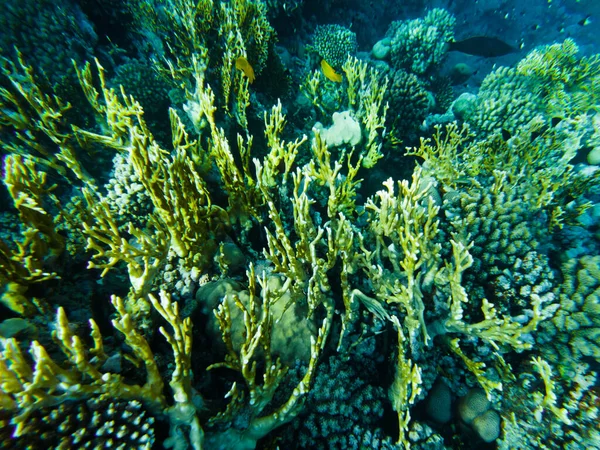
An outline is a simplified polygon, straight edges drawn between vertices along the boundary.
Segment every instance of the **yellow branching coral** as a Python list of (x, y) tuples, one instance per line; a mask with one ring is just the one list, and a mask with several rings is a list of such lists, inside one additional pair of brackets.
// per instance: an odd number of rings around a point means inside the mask
[(424, 160), (423, 169), (427, 175), (433, 176), (444, 185), (455, 189), (460, 181), (467, 175), (473, 176), (477, 174), (479, 167), (476, 160), (472, 161), (468, 159), (470, 154), (465, 145), (468, 141), (470, 136), (468, 126), (464, 125), (460, 129), (456, 123), (452, 123), (447, 126), (445, 130), (436, 125), (435, 131), (432, 138), (421, 139), (419, 147), (407, 149), (407, 155), (418, 156)]
[[(375, 250), (365, 252), (365, 260), (364, 269), (373, 284), (376, 297), (381, 301), (400, 305), (406, 314), (404, 325), (408, 328), (411, 343), (418, 335), (422, 335), (423, 342), (427, 343), (429, 338), (423, 315), (425, 308), (421, 288), (422, 284), (430, 285), (441, 264), (440, 254), (440, 245), (435, 242), (438, 226), (438, 208), (430, 194), (433, 188), (433, 179), (423, 177), (421, 169), (417, 169), (413, 175), (411, 184), (406, 180), (398, 183), (398, 193), (396, 194), (393, 181), (389, 179), (384, 184), (385, 190), (378, 191), (376, 198), (367, 200), (366, 209), (373, 211), (370, 220), (370, 227), (375, 237)], [(394, 272), (384, 272), (383, 267), (390, 263)]]
[[(316, 133), (312, 146), (313, 158), (305, 168), (305, 173), (313, 180), (317, 181), (319, 185), (328, 187), (329, 191), (328, 200), (328, 217), (335, 217), (340, 213), (348, 215), (352, 214), (355, 210), (355, 204), (356, 190), (362, 180), (356, 178), (362, 159), (361, 157), (354, 166), (351, 161), (353, 153), (351, 152), (343, 158), (336, 160), (332, 167), (331, 160), (331, 153), (321, 138), (320, 134)], [(346, 161), (347, 171), (346, 175), (342, 175), (341, 170), (343, 167), (344, 158)]]
[(0, 146), (3, 152), (36, 156), (38, 163), (51, 167), (62, 175), (67, 175), (66, 168), (81, 181), (88, 183), (92, 180), (77, 160), (76, 153), (77, 144), (64, 117), (71, 106), (56, 96), (44, 93), (34, 74), (34, 69), (25, 63), (21, 54), (17, 52), (17, 63), (0, 56), (0, 76), (5, 82), (0, 89), (0, 107), (3, 113), (0, 117), (0, 125), (12, 130), (15, 134), (3, 133), (0, 137)]
[(285, 126), (285, 115), (282, 114), (282, 106), (280, 100), (276, 105), (272, 107), (270, 115), (265, 112), (264, 118), (265, 126), (265, 134), (267, 141), (269, 152), (264, 161), (264, 165), (262, 173), (263, 177), (259, 182), (268, 187), (273, 188), (276, 184), (276, 178), (279, 174), (281, 165), (283, 165), (282, 182), (284, 186), (287, 184), (288, 176), (292, 168), (300, 147), (308, 138), (304, 135), (301, 139), (297, 139), (293, 142), (286, 142), (281, 139), (280, 136)]
[(324, 75), (318, 69), (308, 73), (299, 89), (303, 94), (320, 113), (325, 116), (327, 113), (323, 105), (323, 96), (325, 91), (321, 84)]
[(526, 325), (510, 317), (499, 317), (494, 305), (484, 298), (481, 307), (484, 319), (476, 324), (468, 324), (463, 321), (463, 309), (462, 305), (469, 302), (466, 291), (461, 284), (462, 273), (469, 268), (472, 263), (472, 259), (466, 246), (460, 242), (452, 240), (453, 254), (454, 263), (446, 265), (445, 275), (449, 280), (451, 295), (449, 300), (450, 304), (451, 317), (446, 321), (445, 325), (448, 331), (458, 332), (477, 337), (489, 343), (494, 349), (498, 350), (500, 345), (508, 345), (518, 351), (531, 348), (531, 343), (523, 338), (535, 330), (540, 322), (547, 318), (547, 314), (543, 309), (543, 300), (535, 293), (531, 294), (531, 318)]
[(117, 150), (127, 151), (132, 164), (151, 199), (154, 207), (154, 219), (167, 234), (170, 248), (181, 258), (193, 259), (199, 253), (205, 258), (209, 258), (212, 246), (217, 247), (212, 240), (213, 232), (228, 224), (227, 214), (220, 208), (213, 205), (204, 181), (197, 172), (187, 152), (197, 143), (191, 140), (174, 110), (170, 111), (173, 145), (175, 150), (172, 156), (156, 142), (146, 125), (140, 105), (122, 91), (120, 99), (113, 90), (106, 87), (102, 67), (97, 63), (102, 93), (106, 101), (101, 104), (95, 101), (101, 94), (93, 88), (91, 69), (89, 64), (77, 73), (92, 104), (105, 121), (110, 134), (101, 135), (77, 129), (77, 134), (87, 140), (98, 143)]
[(0, 404), (14, 413), (13, 423), (16, 427), (15, 436), (19, 436), (21, 426), (35, 410), (48, 406), (55, 405), (69, 399), (87, 398), (101, 394), (109, 394), (112, 398), (126, 400), (139, 400), (155, 414), (165, 414), (171, 418), (171, 435), (173, 439), (182, 438), (182, 427), (187, 429), (187, 439), (193, 449), (200, 450), (203, 436), (191, 399), (191, 375), (190, 366), (191, 344), (191, 321), (180, 319), (177, 307), (164, 292), (159, 299), (149, 295), (148, 300), (173, 329), (172, 334), (161, 328), (161, 332), (166, 338), (172, 349), (175, 360), (175, 370), (171, 377), (170, 384), (173, 391), (173, 405), (169, 405), (164, 394), (164, 384), (150, 346), (125, 310), (122, 300), (116, 296), (112, 299), (117, 315), (112, 324), (123, 336), (132, 353), (129, 357), (131, 361), (144, 366), (146, 378), (144, 385), (129, 384), (121, 374), (105, 371), (101, 367), (108, 357), (105, 353), (99, 328), (94, 321), (90, 320), (90, 335), (93, 346), (88, 348), (82, 339), (74, 333), (63, 309), (57, 311), (55, 338), (68, 364), (58, 364), (49, 354), (46, 348), (36, 341), (30, 345), (31, 363), (25, 356), (15, 339), (0, 339), (0, 381), (1, 387)]
[(397, 444), (402, 446), (406, 449), (410, 449), (410, 442), (407, 435), (408, 427), (411, 417), (409, 409), (412, 404), (414, 404), (421, 391), (421, 385), (422, 381), (420, 368), (405, 356), (405, 343), (406, 339), (402, 331), (402, 327), (399, 320), (396, 316), (392, 316), (391, 320), (398, 333), (398, 350), (396, 372), (393, 383), (390, 388), (389, 395), (393, 408), (398, 413), (399, 427), (399, 436)]
[(366, 130), (367, 138), (366, 149), (363, 154), (362, 165), (367, 168), (373, 167), (379, 159), (383, 156), (380, 151), (382, 138), (386, 135), (385, 122), (388, 106), (384, 100), (389, 81), (387, 77), (383, 78), (379, 72), (372, 68), (368, 71), (366, 62), (359, 61), (356, 57), (349, 57), (343, 67), (348, 79), (347, 93), (349, 106), (353, 109)]
[(247, 128), (246, 110), (249, 105), (249, 79), (244, 73), (236, 71), (236, 63), (243, 57), (252, 67), (253, 73), (260, 74), (266, 66), (270, 48), (274, 38), (274, 31), (267, 19), (267, 8), (263, 1), (251, 0), (235, 0), (227, 2), (215, 2), (211, 0), (169, 0), (165, 3), (157, 0), (129, 0), (129, 6), (133, 17), (142, 29), (152, 30), (162, 40), (155, 50), (164, 57), (166, 63), (161, 72), (170, 75), (185, 88), (194, 80), (194, 60), (200, 58), (204, 67), (211, 65), (220, 68), (218, 84), (220, 88), (219, 103), (223, 110), (234, 115), (237, 121), (243, 129)]
[[(571, 162), (582, 146), (587, 122), (581, 118), (564, 118), (558, 127), (548, 127), (543, 119), (539, 117), (532, 120), (507, 141), (497, 132), (474, 142), (467, 125), (459, 129), (456, 124), (450, 124), (444, 130), (437, 127), (432, 140), (423, 139), (419, 147), (411, 149), (407, 153), (424, 159), (423, 169), (450, 189), (457, 190), (467, 182), (475, 186), (486, 177), (494, 180), (490, 188), (493, 192), (520, 198), (520, 202), (531, 211), (546, 210), (558, 226), (565, 222), (572, 222), (585, 207), (581, 203), (580, 197), (599, 181), (600, 174), (584, 175), (574, 170)], [(575, 208), (570, 207), (568, 216), (562, 216), (571, 200), (575, 198)]]
[(552, 378), (552, 370), (548, 362), (547, 362), (540, 357), (533, 357), (531, 361), (533, 366), (542, 378), (545, 389), (545, 394), (535, 393), (534, 396), (537, 400), (538, 406), (534, 414), (537, 420), (541, 422), (541, 417), (545, 409), (547, 409), (551, 412), (566, 425), (570, 425), (572, 423), (568, 416), (568, 411), (564, 408), (559, 408), (557, 404), (556, 385)]
[(491, 400), (493, 390), (502, 391), (503, 387), (502, 382), (490, 379), (486, 374), (485, 370), (487, 366), (485, 362), (473, 360), (466, 355), (459, 345), (460, 341), (457, 337), (449, 342), (449, 346), (455, 354), (459, 356), (467, 368), (475, 377), (477, 381), (484, 390), (488, 399)]
[(151, 217), (148, 230), (142, 230), (129, 223), (127, 232), (131, 238), (126, 239), (116, 225), (111, 212), (105, 200), (98, 200), (97, 194), (85, 188), (83, 192), (87, 205), (87, 220), (82, 221), (83, 233), (87, 239), (87, 249), (95, 251), (87, 267), (102, 269), (102, 277), (115, 265), (120, 262), (126, 262), (131, 288), (125, 303), (128, 314), (136, 319), (140, 319), (148, 315), (150, 308), (149, 304), (145, 299), (147, 294), (151, 291), (159, 270), (163, 267), (167, 257), (169, 246), (166, 227)]
[[(244, 380), (249, 397), (247, 401), (252, 407), (252, 415), (243, 428), (231, 427), (223, 433), (207, 434), (207, 442), (211, 447), (255, 449), (256, 442), (277, 427), (292, 420), (298, 413), (312, 384), (318, 359), (325, 344), (329, 329), (329, 321), (325, 318), (316, 338), (311, 336), (311, 354), (309, 364), (304, 375), (285, 402), (272, 413), (260, 416), (262, 412), (271, 402), (287, 371), (279, 359), (273, 360), (271, 353), (271, 336), (274, 326), (274, 318), (271, 312), (271, 306), (279, 300), (284, 291), (271, 289), (265, 274), (257, 277), (252, 266), (248, 272), (249, 286), (249, 301), (245, 304), (234, 294), (235, 305), (243, 312), (245, 339), (239, 351), (235, 351), (232, 339), (232, 318), (227, 301), (223, 301), (215, 312), (228, 351), (224, 362), (211, 365), (208, 370), (224, 367), (240, 372)], [(227, 396), (231, 399), (227, 409), (211, 420), (210, 425), (215, 425), (222, 421), (232, 421), (234, 417), (247, 402), (243, 401), (244, 391), (234, 382)], [(257, 362), (262, 359), (263, 363), (262, 381), (258, 379)], [(261, 290), (258, 296), (257, 280)]]
[(4, 170), (4, 180), (24, 228), (21, 233), (22, 239), (11, 242), (0, 241), (0, 283), (4, 288), (0, 300), (5, 306), (22, 315), (29, 315), (36, 311), (33, 304), (24, 295), (28, 285), (41, 282), (58, 277), (57, 273), (47, 271), (44, 260), (54, 258), (61, 254), (65, 246), (64, 238), (56, 231), (53, 218), (43, 205), (46, 199), (50, 197), (55, 185), (47, 186), (47, 174), (38, 170), (32, 157), (16, 155), (8, 155), (5, 159)]

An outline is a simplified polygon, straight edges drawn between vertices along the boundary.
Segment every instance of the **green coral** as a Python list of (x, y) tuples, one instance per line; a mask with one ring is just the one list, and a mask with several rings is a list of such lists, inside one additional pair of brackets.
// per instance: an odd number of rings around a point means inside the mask
[(503, 129), (512, 134), (536, 117), (540, 117), (547, 122), (553, 117), (563, 118), (586, 114), (590, 108), (594, 108), (600, 98), (600, 60), (597, 55), (588, 57), (578, 56), (579, 50), (573, 39), (567, 39), (562, 43), (541, 47), (532, 51), (515, 67), (500, 67), (485, 77), (477, 97), (477, 109), (467, 120), (481, 135)]
[(399, 69), (391, 72), (388, 76), (390, 81), (386, 97), (389, 105), (388, 118), (386, 124), (390, 130), (392, 136), (402, 140), (411, 142), (415, 140), (420, 126), (425, 118), (427, 114), (429, 106), (429, 97), (422, 82), (413, 74), (409, 73), (402, 69)]
[(514, 68), (501, 67), (486, 76), (477, 95), (476, 108), (472, 115), (465, 118), (482, 135), (504, 129), (511, 133), (530, 122), (536, 115), (542, 113), (543, 101), (539, 96), (540, 88), (535, 81), (524, 75), (517, 73)]
[(313, 44), (319, 56), (323, 59), (336, 70), (339, 72), (349, 56), (354, 56), (357, 48), (356, 34), (350, 30), (340, 25), (334, 24), (318, 26), (315, 31), (313, 37)]
[(571, 374), (574, 370), (573, 364), (586, 358), (591, 358), (600, 363), (600, 256), (582, 256), (584, 257), (569, 260), (564, 263), (561, 270), (564, 280), (558, 292), (560, 307), (552, 319), (544, 324), (543, 330), (546, 342), (544, 348), (544, 354), (549, 361), (559, 366), (565, 374)]
[(505, 268), (514, 264), (517, 257), (522, 257), (528, 252), (537, 248), (539, 243), (536, 238), (535, 227), (543, 224), (537, 224), (528, 206), (514, 189), (507, 192), (491, 192), (490, 185), (486, 184), (449, 192), (445, 197), (445, 208), (451, 218), (450, 222), (456, 234), (472, 239), (473, 245), (470, 251), (474, 258), (473, 270), (480, 276), (485, 275), (490, 276), (499, 274)]
[(428, 12), (425, 17), (412, 20), (393, 22), (388, 30), (387, 34), (391, 39), (391, 63), (396, 68), (404, 68), (418, 75), (424, 74), (439, 66), (444, 60), (447, 50), (447, 45), (454, 38), (454, 28), (456, 20), (452, 14), (443, 9), (436, 8)]

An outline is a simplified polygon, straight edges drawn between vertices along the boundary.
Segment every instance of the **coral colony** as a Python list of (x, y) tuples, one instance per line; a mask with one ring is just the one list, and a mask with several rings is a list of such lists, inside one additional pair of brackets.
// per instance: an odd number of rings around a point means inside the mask
[[(0, 14), (0, 146), (3, 161), (0, 224), (0, 448), (5, 449), (473, 449), (599, 449), (600, 277), (600, 56), (582, 50), (574, 38), (555, 39), (520, 49), (493, 36), (455, 39), (462, 16), (456, 9), (417, 8), (418, 2), (404, 2), (367, 47), (359, 19), (354, 26), (332, 1), (322, 0), (319, 21), (309, 1), (211, 0), (156, 0), (92, 1), (7, 0)], [(498, 57), (513, 58), (482, 73), (476, 66)], [(469, 58), (449, 64), (449, 57), (463, 51)]]

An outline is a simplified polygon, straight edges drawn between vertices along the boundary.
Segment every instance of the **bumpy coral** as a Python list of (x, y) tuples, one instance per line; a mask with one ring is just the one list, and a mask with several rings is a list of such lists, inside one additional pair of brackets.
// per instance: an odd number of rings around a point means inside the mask
[(600, 93), (600, 60), (597, 56), (589, 57), (578, 56), (579, 49), (573, 40), (568, 39), (561, 43), (537, 48), (528, 54), (517, 66), (512, 68), (500, 67), (486, 77), (477, 96), (478, 100), (477, 110), (469, 120), (481, 134), (503, 129), (513, 133), (521, 126), (526, 124), (536, 116), (541, 116), (548, 120), (553, 117), (562, 118), (586, 113), (596, 103)]
[(15, 45), (26, 56), (27, 60), (54, 82), (61, 82), (68, 73), (73, 79), (72, 58), (79, 62), (91, 57), (93, 48), (98, 38), (92, 25), (81, 11), (75, 2), (69, 2), (63, 5), (49, 0), (38, 1), (32, 0), (5, 0), (0, 14), (0, 50), (9, 52)]
[[(453, 191), (446, 195), (445, 206), (454, 236), (459, 236), (472, 242), (470, 250), (474, 264), (464, 274), (465, 285), (470, 297), (486, 299), (503, 315), (515, 317), (516, 322), (525, 320), (534, 299), (550, 307), (556, 299), (552, 291), (555, 285), (554, 275), (549, 265), (548, 257), (538, 250), (543, 234), (543, 223), (540, 216), (534, 216), (524, 200), (515, 189), (497, 192), (489, 188), (474, 187), (460, 192)], [(469, 310), (467, 314), (472, 317), (477, 317), (479, 311)], [(550, 310), (543, 312), (544, 316), (550, 314)], [(531, 341), (529, 335), (526, 340)]]
[(529, 252), (539, 246), (535, 236), (532, 232), (534, 221), (530, 211), (514, 191), (493, 193), (487, 188), (482, 186), (460, 191), (452, 191), (445, 195), (445, 208), (448, 212), (453, 229), (462, 236), (470, 236), (473, 241), (473, 246), (470, 251), (474, 258), (474, 264), (472, 268), (478, 277), (498, 275), (507, 267), (514, 265), (518, 257), (523, 258)]
[(544, 333), (547, 343), (544, 347), (546, 357), (550, 362), (561, 365), (561, 370), (567, 374), (572, 373), (574, 369), (573, 364), (585, 358), (591, 358), (599, 362), (600, 358), (600, 256), (584, 256), (578, 259), (571, 259), (562, 266), (562, 272), (564, 279), (558, 294), (560, 307), (553, 318), (544, 324)]
[(486, 76), (477, 95), (476, 110), (466, 119), (478, 132), (483, 134), (495, 132), (503, 129), (511, 133), (520, 127), (526, 124), (536, 116), (542, 113), (543, 103), (540, 97), (540, 86), (532, 79), (516, 72), (514, 68), (501, 67)]
[[(378, 422), (384, 414), (383, 403), (385, 396), (384, 388), (372, 386), (366, 379), (364, 361), (348, 360), (336, 355), (323, 364), (315, 380), (315, 384), (307, 400), (306, 412), (299, 416), (292, 424), (298, 436), (294, 438), (300, 448), (339, 449), (357, 449), (367, 442), (373, 440), (381, 441), (381, 437), (373, 436)], [(360, 372), (356, 370), (357, 366), (362, 367)]]
[(447, 43), (453, 39), (454, 33), (455, 18), (448, 11), (441, 9), (433, 9), (427, 13), (424, 18), (397, 22), (393, 22), (388, 30), (387, 35), (392, 38), (391, 47), (391, 62), (395, 68), (404, 68), (416, 74), (423, 74), (437, 66), (443, 61), (447, 51)]
[(535, 251), (530, 251), (522, 257), (517, 257), (514, 264), (508, 269), (503, 270), (500, 274), (494, 277), (489, 285), (489, 294), (494, 298), (499, 300), (500, 304), (508, 305), (519, 310), (523, 309), (527, 304), (532, 294), (550, 296), (553, 300), (555, 295), (551, 292), (556, 283), (555, 276), (549, 264), (548, 257), (545, 255)]
[(113, 172), (111, 177), (105, 187), (107, 191), (106, 198), (109, 207), (118, 225), (123, 226), (130, 221), (137, 226), (144, 226), (148, 216), (152, 211), (153, 206), (150, 198), (133, 167), (130, 161), (124, 155), (118, 154), (113, 158)]
[(513, 382), (508, 384), (503, 400), (503, 433), (498, 442), (498, 450), (513, 450), (517, 441), (520, 449), (529, 450), (544, 448), (555, 450), (563, 449), (600, 448), (600, 432), (597, 426), (600, 400), (597, 390), (597, 374), (580, 360), (569, 377), (561, 377), (544, 359), (533, 357), (530, 366), (516, 374)]
[(354, 55), (357, 49), (356, 34), (350, 30), (342, 26), (335, 24), (318, 26), (315, 31), (313, 38), (313, 43), (316, 50), (321, 57), (335, 69), (339, 71), (349, 57)]
[[(170, 101), (168, 95), (168, 85), (164, 79), (158, 75), (157, 71), (152, 67), (141, 62), (133, 60), (120, 66), (117, 70), (116, 75), (108, 82), (109, 86), (119, 89), (119, 86), (123, 86), (126, 92), (133, 97), (140, 103), (144, 110), (144, 115), (146, 119), (153, 128), (153, 132), (162, 123), (163, 127), (168, 121), (168, 109), (170, 105)], [(168, 136), (169, 129), (164, 130)]]
[(139, 401), (116, 401), (103, 396), (82, 400), (70, 400), (55, 406), (42, 408), (33, 412), (21, 423), (16, 427), (7, 426), (16, 430), (14, 435), (0, 442), (0, 446), (4, 448), (104, 448), (150, 450), (154, 443), (154, 418), (147, 412)]
[(415, 140), (419, 127), (427, 115), (429, 103), (428, 95), (423, 85), (417, 77), (413, 74), (409, 73), (402, 69), (398, 69), (389, 74), (390, 83), (389, 83), (387, 100), (389, 105), (388, 118), (388, 126), (392, 135), (398, 139), (410, 142)]

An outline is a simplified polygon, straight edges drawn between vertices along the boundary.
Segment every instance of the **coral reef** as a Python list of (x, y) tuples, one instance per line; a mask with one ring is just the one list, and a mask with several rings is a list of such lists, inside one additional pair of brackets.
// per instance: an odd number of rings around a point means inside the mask
[(578, 56), (579, 48), (573, 40), (567, 39), (563, 43), (544, 46), (533, 50), (515, 67), (500, 67), (485, 77), (477, 96), (477, 109), (467, 120), (479, 132), (488, 133), (503, 129), (512, 134), (538, 116), (549, 122), (551, 118), (565, 118), (586, 114), (591, 106), (595, 104), (600, 93), (598, 86), (600, 75), (600, 62), (597, 57)]
[[(460, 97), (444, 126), (421, 127), (425, 114), (445, 109), (451, 102), (450, 84), (440, 71), (456, 22), (449, 11), (433, 8), (420, 19), (395, 21), (388, 32), (390, 54), (377, 61), (358, 51), (355, 31), (302, 16), (312, 2), (241, 0), (130, 0), (110, 14), (92, 2), (31, 5), (10, 2), (0, 16), (7, 29), (0, 55), (0, 145), (3, 160), (0, 253), (0, 446), (173, 448), (177, 450), (279, 448), (516, 448), (598, 448), (599, 266), (597, 227), (600, 169), (579, 162), (598, 145), (598, 56), (581, 56), (573, 40), (534, 49), (514, 67), (494, 69), (477, 93)], [(296, 47), (285, 68), (274, 48), (276, 33), (268, 19), (283, 16), (300, 24)], [(119, 21), (125, 49), (105, 35), (77, 47), (104, 13), (109, 23)], [(275, 100), (273, 85), (298, 80), (299, 95)], [(11, 17), (40, 21), (40, 28), (27, 37)], [(311, 34), (320, 61), (302, 52)], [(323, 8), (335, 12), (334, 2), (324, 2)], [(400, 140), (416, 146), (401, 149)]]
[(582, 256), (565, 262), (561, 270), (564, 280), (558, 292), (560, 307), (552, 319), (546, 322), (543, 327), (547, 341), (544, 347), (544, 354), (547, 360), (559, 366), (563, 376), (568, 377), (576, 372), (576, 368), (572, 366), (573, 362), (588, 358), (600, 361), (600, 303), (599, 298), (600, 276), (600, 258), (596, 256)]
[[(320, 448), (327, 449), (360, 448), (374, 438), (368, 435), (377, 436), (377, 425), (384, 413), (383, 401), (386, 393), (383, 388), (371, 385), (374, 375), (362, 361), (346, 361), (339, 357), (333, 357), (323, 363), (315, 380), (314, 388), (308, 398), (305, 410), (291, 425), (295, 430), (293, 439), (302, 448)], [(373, 448), (380, 448), (372, 442)], [(357, 370), (361, 365), (363, 370)]]

